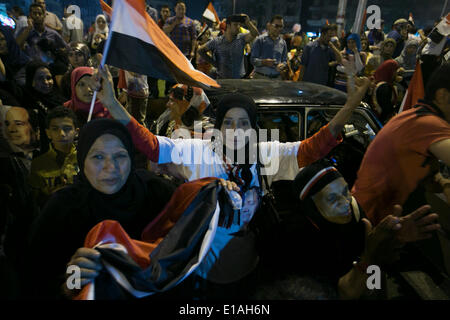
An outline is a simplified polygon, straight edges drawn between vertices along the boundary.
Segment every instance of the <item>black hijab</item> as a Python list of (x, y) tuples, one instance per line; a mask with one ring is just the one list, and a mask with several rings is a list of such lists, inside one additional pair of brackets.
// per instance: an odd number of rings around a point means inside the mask
[[(139, 229), (139, 224), (136, 220), (136, 215), (148, 218), (146, 214), (152, 206), (151, 200), (152, 196), (148, 194), (148, 188), (147, 183), (154, 175), (144, 170), (135, 170), (134, 161), (134, 148), (131, 137), (126, 127), (121, 124), (117, 121), (112, 119), (95, 119), (86, 124), (82, 129), (79, 138), (77, 149), (77, 158), (80, 171), (74, 180), (74, 184), (61, 190), (68, 201), (68, 206), (74, 207), (80, 210), (80, 214), (87, 215), (99, 222), (105, 219), (119, 220), (127, 231), (131, 224)], [(112, 134), (119, 139), (127, 150), (131, 160), (131, 169), (127, 180), (123, 187), (117, 192), (111, 195), (104, 194), (92, 187), (84, 173), (84, 166), (86, 157), (92, 146), (99, 137), (106, 134)], [(133, 232), (134, 227), (131, 227), (130, 233), (139, 238), (140, 229)], [(142, 222), (142, 228), (150, 221)]]
[(50, 70), (48, 65), (40, 61), (31, 61), (26, 68), (26, 90), (28, 94), (24, 98), (24, 104), (27, 108), (36, 109), (43, 108), (38, 104), (40, 103), (47, 109), (52, 109), (63, 104), (65, 102), (65, 98), (61, 95), (57, 89), (56, 81), (54, 81), (53, 89), (50, 93), (46, 94), (36, 91), (33, 87), (33, 80), (36, 73), (40, 68), (46, 68)]
[[(252, 129), (257, 130), (257, 108), (253, 99), (248, 96), (238, 93), (232, 93), (224, 96), (218, 103), (216, 109), (216, 116), (215, 129), (220, 130), (225, 116), (230, 109), (237, 108), (242, 108), (247, 112), (251, 125)], [(245, 164), (240, 164), (237, 171), (244, 181), (244, 185), (236, 179), (235, 175), (229, 173), (230, 180), (236, 182), (241, 188), (241, 193), (245, 193), (249, 188), (253, 177), (250, 169), (253, 164), (257, 162), (260, 149), (256, 148), (256, 157), (251, 158), (250, 152), (250, 147), (247, 143), (245, 147)], [(237, 150), (234, 150), (234, 160), (237, 161)], [(223, 148), (224, 155), (226, 152), (226, 148), (224, 143)]]

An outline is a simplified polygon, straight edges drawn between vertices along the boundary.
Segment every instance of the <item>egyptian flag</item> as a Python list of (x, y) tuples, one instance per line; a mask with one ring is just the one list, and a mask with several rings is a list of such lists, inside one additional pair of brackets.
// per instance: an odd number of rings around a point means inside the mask
[(94, 281), (83, 288), (75, 300), (91, 300), (143, 298), (158, 293), (167, 291), (173, 288), (196, 270), (211, 247), (218, 225), (227, 226), (233, 219), (233, 211), (227, 200), (224, 190), (217, 178), (205, 178), (183, 184), (177, 189), (169, 202), (161, 213), (144, 229), (140, 240), (132, 239), (129, 236), (117, 221), (106, 220), (96, 225), (88, 234), (85, 240), (84, 247), (97, 249), (101, 254), (101, 261), (104, 267)]
[(425, 93), (422, 71), (420, 62), (417, 60), (415, 71), (412, 78), (410, 82), (399, 110), (399, 114), (400, 113), (411, 108), (417, 104), (420, 99), (424, 99)]
[(145, 0), (114, 0), (112, 23), (110, 27), (110, 35), (106, 43), (104, 54), (107, 57), (105, 63), (125, 70), (142, 74), (155, 78), (204, 88), (215, 87), (219, 87), (216, 81), (212, 79), (203, 73), (195, 69), (189, 61), (177, 47), (158, 26), (154, 20), (149, 16), (145, 9)]
[(202, 16), (206, 19), (212, 22), (215, 22), (220, 23), (220, 21), (217, 13), (214, 7), (210, 1)]

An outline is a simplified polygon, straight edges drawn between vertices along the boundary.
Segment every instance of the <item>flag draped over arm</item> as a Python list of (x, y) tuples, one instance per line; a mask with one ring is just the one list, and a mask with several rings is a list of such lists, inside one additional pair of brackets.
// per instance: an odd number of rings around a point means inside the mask
[(154, 78), (206, 88), (211, 87), (220, 87), (217, 82), (201, 72), (195, 69), (190, 62), (177, 47), (158, 26), (154, 20), (148, 15), (145, 9), (145, 0), (115, 0), (113, 8), (113, 12), (110, 35), (105, 46), (106, 64), (111, 65), (129, 71), (150, 76)]

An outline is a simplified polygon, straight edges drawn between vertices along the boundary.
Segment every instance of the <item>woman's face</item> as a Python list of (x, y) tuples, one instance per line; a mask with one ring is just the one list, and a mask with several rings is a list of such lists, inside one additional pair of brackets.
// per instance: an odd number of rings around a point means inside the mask
[(29, 121), (29, 116), (27, 110), (23, 108), (19, 107), (11, 107), (6, 114), (5, 121), (6, 135), (11, 144), (23, 148), (31, 144), (32, 136), (32, 129), (31, 125)]
[(90, 86), (92, 77), (91, 75), (85, 75), (78, 81), (75, 87), (76, 95), (79, 100), (84, 103), (90, 103), (92, 100), (93, 95), (93, 91)]
[(0, 33), (0, 55), (4, 55), (8, 53), (8, 51), (7, 42), (5, 37), (1, 31)]
[(100, 30), (104, 30), (106, 26), (106, 22), (105, 19), (104, 19), (101, 17), (97, 19), (97, 25)]
[[(241, 108), (232, 108), (226, 113), (222, 123), (221, 129), (222, 135), (224, 138), (225, 144), (228, 149), (236, 150), (240, 150), (248, 143), (249, 139), (248, 135), (242, 134), (247, 130), (251, 129), (251, 123), (248, 115), (245, 109)], [(229, 134), (226, 134), (228, 130)]]
[(81, 51), (77, 50), (70, 50), (68, 54), (69, 61), (73, 68), (81, 67), (86, 65), (85, 57), (83, 53)]
[(351, 201), (351, 195), (348, 189), (348, 186), (343, 177), (336, 179), (327, 185), (319, 192), (311, 197), (319, 211), (325, 219), (332, 223), (341, 224), (345, 224), (350, 222), (352, 218)]
[(411, 56), (415, 54), (418, 48), (416, 47), (418, 46), (412, 45), (410, 47), (409, 45), (406, 49), (406, 54), (409, 56)]
[(53, 87), (53, 80), (52, 76), (50, 72), (47, 68), (43, 67), (37, 70), (34, 76), (32, 85), (35, 90), (41, 93), (46, 94), (50, 93), (52, 91)]
[(368, 50), (369, 46), (369, 44), (368, 40), (361, 40), (361, 47), (363, 51), (364, 51)]
[(353, 39), (348, 39), (347, 42), (347, 47), (350, 49), (352, 49), (356, 47), (356, 41)]
[(106, 134), (99, 137), (91, 147), (86, 157), (84, 165), (84, 173), (87, 179), (93, 188), (105, 194), (114, 194), (122, 188), (126, 182), (130, 173), (131, 167), (131, 161), (130, 156), (124, 146), (120, 139), (113, 135), (109, 134)]

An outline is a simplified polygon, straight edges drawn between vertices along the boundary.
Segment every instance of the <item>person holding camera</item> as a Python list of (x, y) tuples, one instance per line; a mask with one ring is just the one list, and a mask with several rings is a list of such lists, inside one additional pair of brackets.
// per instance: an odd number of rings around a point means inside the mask
[(287, 46), (285, 40), (280, 35), (284, 27), (283, 18), (281, 15), (276, 15), (272, 17), (271, 21), (268, 25), (268, 33), (260, 36), (254, 42), (251, 52), (251, 61), (255, 68), (255, 72), (253, 78), (258, 79), (281, 79), (281, 73), (285, 71), (287, 67)]
[(55, 56), (57, 50), (67, 48), (67, 44), (58, 32), (45, 26), (45, 9), (39, 4), (34, 3), (30, 5), (29, 10), (28, 26), (22, 29), (22, 31), (17, 36), (16, 41), (21, 49), (23, 49), (28, 56), (33, 60), (38, 60), (47, 63), (53, 63), (56, 58)]
[[(224, 35), (212, 39), (200, 47), (198, 52), (203, 59), (215, 66), (217, 70), (218, 78), (239, 79), (245, 77), (244, 54), (244, 49), (247, 43), (249, 43), (255, 39), (259, 34), (257, 29), (246, 14), (230, 15), (226, 20), (226, 29)], [(250, 32), (246, 33), (240, 33), (240, 25), (244, 23)], [(208, 50), (212, 53), (212, 58), (207, 54)]]

